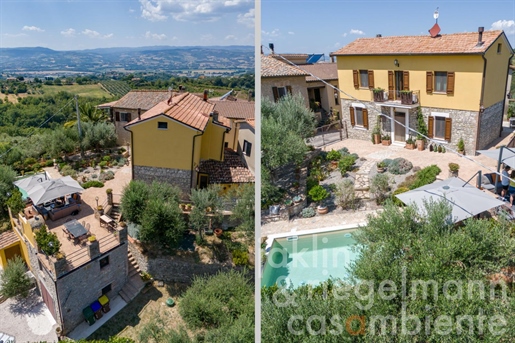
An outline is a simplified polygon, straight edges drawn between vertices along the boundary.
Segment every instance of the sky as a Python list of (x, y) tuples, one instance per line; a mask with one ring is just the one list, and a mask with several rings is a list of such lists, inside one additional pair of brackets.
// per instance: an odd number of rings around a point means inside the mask
[(0, 0), (0, 47), (32, 47), (39, 46), (59, 50), (77, 50), (110, 47), (134, 47), (164, 45), (179, 46), (202, 45), (254, 45), (254, 0), (80, 0)]
[(313, 0), (304, 1), (280, 0), (263, 0), (261, 4), (261, 41), (264, 46), (264, 51), (267, 55), (269, 43), (274, 43), (275, 53), (325, 53), (327, 61), (330, 53), (361, 37), (375, 37), (377, 33), (383, 36), (412, 35), (427, 35), (429, 29), (435, 24), (434, 13), (438, 7), (438, 23), (441, 29), (440, 33), (477, 32), (478, 27), (483, 26), (485, 30), (498, 29), (504, 30), (513, 48), (515, 48), (515, 0), (494, 1), (448, 1), (421, 1), (417, 0), (401, 1), (378, 0), (374, 1), (360, 0), (347, 1)]

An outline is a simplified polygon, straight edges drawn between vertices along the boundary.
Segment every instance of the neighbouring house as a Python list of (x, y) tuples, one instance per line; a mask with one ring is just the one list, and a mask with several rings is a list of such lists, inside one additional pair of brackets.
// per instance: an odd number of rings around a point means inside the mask
[(339, 111), (339, 92), (325, 83), (326, 82), (337, 88), (338, 86), (338, 72), (336, 63), (317, 63), (302, 65), (299, 67), (312, 75), (306, 76), (306, 82), (308, 95), (310, 106), (317, 116), (318, 120), (326, 120), (330, 114), (331, 111)]
[(341, 112), (347, 127), (349, 137), (369, 141), (379, 113), (384, 114), (379, 123), (384, 134), (389, 134), (394, 143), (403, 144), (410, 134), (408, 129), (388, 119), (394, 119), (410, 128), (417, 129), (417, 108), (420, 107), (429, 131), (428, 136), (437, 142), (455, 148), (461, 137), (464, 141), (466, 153), (473, 154), (476, 150), (485, 148), (501, 134), (509, 64), (514, 53), (504, 31), (483, 31), (481, 27), (477, 32), (446, 34), (439, 35), (433, 31), (431, 35), (360, 38), (331, 54), (337, 60), (339, 87), (345, 94), (341, 94)]
[[(162, 102), (124, 126), (131, 133), (132, 159), (132, 179), (150, 182), (155, 181), (167, 182), (177, 186), (187, 195), (193, 188), (204, 187), (218, 179), (214, 176), (215, 171), (211, 169), (207, 170), (201, 169), (201, 163), (205, 161), (221, 162), (216, 165), (224, 165), (223, 170), (230, 173), (232, 169), (228, 163), (233, 160), (226, 159), (224, 151), (225, 139), (231, 128), (224, 125), (215, 108), (215, 104), (208, 100), (206, 90), (202, 98), (190, 93), (181, 93), (167, 100)], [(243, 160), (239, 157), (240, 165), (244, 164)]]
[(268, 55), (261, 54), (261, 85), (262, 97), (266, 98), (271, 101), (277, 102), (281, 97), (287, 94), (295, 95), (300, 93), (305, 100), (306, 107), (309, 107), (309, 100), (306, 79), (307, 73), (295, 67)]
[[(3, 264), (14, 255), (22, 256), (33, 275), (41, 295), (51, 314), (65, 335), (72, 331), (85, 320), (82, 311), (105, 294), (111, 300), (119, 295), (127, 301), (138, 293), (128, 296), (125, 290), (133, 286), (127, 285), (130, 279), (128, 263), (127, 228), (114, 225), (110, 227), (102, 226), (96, 211), (81, 200), (77, 193), (69, 197), (66, 189), (61, 192), (55, 188), (47, 188), (56, 198), (67, 197), (67, 201), (60, 203), (58, 199), (39, 204), (28, 201), (25, 208), (19, 213), (13, 213), (9, 208), (9, 213), (12, 230), (0, 235), (0, 254)], [(59, 253), (48, 257), (36, 241), (36, 232), (45, 226), (50, 233), (55, 233), (61, 245)], [(76, 206), (78, 203), (78, 210), (71, 215), (52, 220), (46, 211), (65, 211), (70, 206)], [(81, 226), (83, 235), (74, 240), (64, 229), (71, 224)], [(29, 184), (22, 190), (26, 193), (30, 193)], [(60, 179), (52, 179), (44, 182), (53, 182)], [(71, 221), (76, 218), (77, 222)]]
[(251, 101), (231, 100), (209, 100), (215, 105), (214, 110), (218, 112), (220, 121), (226, 126), (232, 128), (225, 136), (224, 147), (232, 150), (238, 152), (248, 168), (253, 174), (255, 170), (255, 131), (254, 127), (255, 109), (255, 102)]
[(161, 90), (131, 90), (121, 98), (119, 100), (103, 104), (97, 106), (98, 108), (108, 110), (110, 119), (114, 123), (117, 136), (117, 144), (127, 146), (130, 142), (130, 133), (123, 129), (125, 125), (130, 122), (139, 115), (143, 114), (151, 108), (163, 101), (167, 100), (170, 96), (170, 92)]

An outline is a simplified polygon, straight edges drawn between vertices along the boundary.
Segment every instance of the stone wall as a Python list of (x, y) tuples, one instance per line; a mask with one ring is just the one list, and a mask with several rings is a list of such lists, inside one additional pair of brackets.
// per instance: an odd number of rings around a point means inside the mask
[(152, 181), (156, 181), (165, 182), (176, 186), (180, 188), (184, 193), (188, 194), (190, 193), (191, 179), (191, 171), (187, 170), (165, 168), (142, 166), (134, 165), (134, 180), (140, 180), (151, 183)]
[[(64, 322), (62, 326), (64, 334), (68, 333), (83, 321), (82, 309), (88, 306), (102, 295), (102, 289), (111, 283), (112, 290), (106, 294), (110, 298), (114, 298), (126, 283), (128, 270), (127, 244), (122, 244), (112, 250), (103, 254), (86, 264), (62, 277), (57, 280), (57, 292), (59, 296), (60, 307), (63, 313), (63, 318)], [(109, 255), (109, 264), (100, 269), (99, 260)]]
[(305, 104), (309, 109), (309, 102), (307, 90), (307, 84), (305, 80), (305, 76), (291, 76), (287, 77), (267, 77), (261, 78), (261, 85), (262, 97), (266, 98), (273, 102), (274, 100), (273, 92), (272, 87), (281, 87), (292, 86), (292, 95), (296, 95), (300, 93), (305, 100)]
[(485, 108), (484, 112), (480, 116), (480, 122), (478, 149), (483, 149), (488, 148), (489, 144), (493, 142), (495, 139), (499, 138), (502, 126), (503, 114), (503, 101), (501, 101), (487, 108)]

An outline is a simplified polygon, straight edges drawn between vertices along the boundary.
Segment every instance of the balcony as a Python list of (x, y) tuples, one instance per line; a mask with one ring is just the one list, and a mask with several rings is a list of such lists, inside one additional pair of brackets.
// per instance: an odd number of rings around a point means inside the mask
[(420, 100), (420, 90), (411, 90), (407, 91), (403, 90), (395, 90), (389, 91), (378, 88), (379, 89), (371, 89), (371, 99), (375, 102), (385, 106), (394, 106), (405, 105), (410, 108), (419, 106)]

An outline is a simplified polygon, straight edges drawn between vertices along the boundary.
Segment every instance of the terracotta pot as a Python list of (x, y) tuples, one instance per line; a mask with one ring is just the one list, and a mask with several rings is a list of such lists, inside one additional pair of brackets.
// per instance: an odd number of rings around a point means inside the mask
[(380, 173), (384, 173), (385, 172), (385, 168), (383, 168), (377, 167), (377, 172)]
[(406, 144), (405, 148), (406, 148), (410, 150), (414, 150), (415, 146), (415, 144)]
[(219, 237), (223, 234), (223, 230), (220, 228), (215, 228), (214, 230), (214, 234), (218, 237)]
[(416, 144), (419, 151), (423, 151), (425, 148), (425, 141), (423, 140), (416, 140)]
[(328, 213), (328, 207), (326, 206), (318, 206), (317, 208), (317, 212), (320, 214), (324, 214)]
[(381, 135), (379, 134), (374, 134), (374, 144), (381, 144)]
[(391, 140), (382, 140), (382, 145), (387, 146), (391, 145)]

